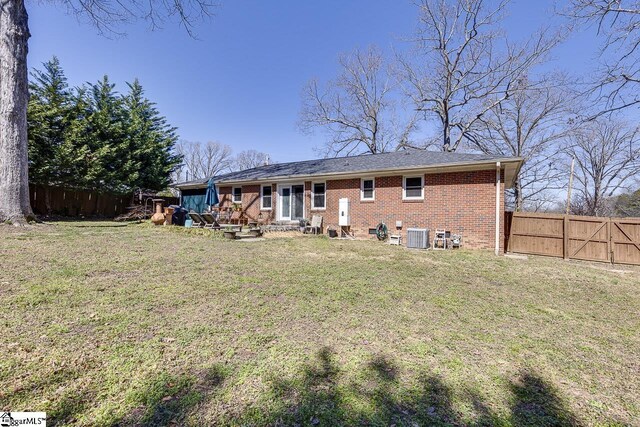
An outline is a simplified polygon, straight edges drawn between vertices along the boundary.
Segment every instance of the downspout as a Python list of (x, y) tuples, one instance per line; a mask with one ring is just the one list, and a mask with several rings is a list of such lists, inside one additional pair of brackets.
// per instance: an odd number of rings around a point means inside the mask
[(496, 161), (496, 195), (495, 218), (495, 255), (499, 255), (500, 251), (500, 208), (501, 172), (501, 163)]

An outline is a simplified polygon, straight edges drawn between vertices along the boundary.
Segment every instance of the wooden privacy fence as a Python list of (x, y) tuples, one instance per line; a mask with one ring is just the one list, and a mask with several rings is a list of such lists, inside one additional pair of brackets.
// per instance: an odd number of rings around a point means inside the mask
[[(30, 203), (35, 214), (39, 215), (80, 216), (114, 217), (127, 212), (132, 205), (144, 205), (147, 200), (157, 198), (153, 193), (144, 193), (141, 200), (139, 193), (122, 195), (100, 192), (30, 184)], [(164, 206), (180, 204), (180, 199), (175, 197), (157, 197), (164, 200)], [(153, 203), (148, 203), (147, 207), (151, 213), (154, 208)]]
[(510, 222), (509, 235), (507, 242), (507, 251), (515, 253), (532, 254), (583, 260), (640, 265), (640, 218), (616, 218), (530, 213), (518, 213), (513, 214)]
[(30, 185), (30, 200), (32, 208), (36, 214), (42, 215), (81, 216), (96, 216), (113, 217), (126, 212), (126, 207), (131, 204), (132, 195), (117, 195), (92, 191), (77, 190), (54, 187), (49, 187), (38, 185)]

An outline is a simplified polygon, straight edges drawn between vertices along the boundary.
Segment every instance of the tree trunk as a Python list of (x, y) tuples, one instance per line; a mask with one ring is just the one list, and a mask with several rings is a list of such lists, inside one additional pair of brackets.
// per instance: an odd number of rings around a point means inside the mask
[(447, 152), (451, 151), (451, 144), (450, 135), (449, 120), (448, 107), (445, 101), (443, 111), (443, 117), (442, 121), (443, 125), (443, 151)]
[(595, 216), (599, 216), (600, 212), (601, 197), (601, 186), (600, 184), (601, 180), (597, 177), (594, 181), (593, 197), (592, 202), (592, 206), (590, 206), (590, 210), (589, 215)]
[(27, 116), (28, 92), (27, 57), (29, 33), (28, 26), (28, 17), (23, 0), (0, 0), (0, 221), (10, 221), (18, 226), (34, 218), (29, 199), (28, 168)]
[(523, 200), (522, 189), (521, 184), (519, 179), (516, 179), (514, 188), (515, 210), (517, 212), (521, 212), (523, 209)]

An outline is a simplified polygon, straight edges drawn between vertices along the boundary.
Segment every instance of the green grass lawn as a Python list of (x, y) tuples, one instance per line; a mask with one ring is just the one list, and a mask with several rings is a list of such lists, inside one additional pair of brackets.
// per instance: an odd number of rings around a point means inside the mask
[(51, 425), (398, 425), (640, 425), (640, 269), (564, 261), (550, 258), (510, 259), (480, 251), (420, 252), (369, 241), (335, 241), (321, 237), (275, 238), (253, 243), (226, 241), (208, 233), (130, 224), (76, 222), (41, 225), (26, 230), (0, 225), (0, 409), (46, 411)]

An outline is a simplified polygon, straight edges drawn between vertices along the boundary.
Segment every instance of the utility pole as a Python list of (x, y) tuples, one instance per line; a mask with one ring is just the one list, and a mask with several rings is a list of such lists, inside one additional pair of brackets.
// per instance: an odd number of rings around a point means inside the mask
[(571, 195), (573, 180), (574, 170), (575, 156), (574, 156), (571, 163), (570, 172), (569, 182), (567, 195), (566, 214), (569, 215), (570, 211), (571, 199)]

